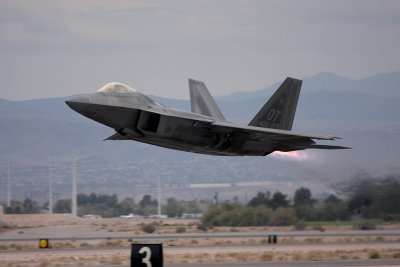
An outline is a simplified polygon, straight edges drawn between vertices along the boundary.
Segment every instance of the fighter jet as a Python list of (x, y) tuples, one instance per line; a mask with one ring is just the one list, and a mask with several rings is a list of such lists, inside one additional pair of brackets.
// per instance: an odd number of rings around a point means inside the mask
[(302, 81), (288, 77), (247, 126), (237, 124), (227, 121), (211, 96), (204, 82), (189, 79), (191, 113), (162, 105), (149, 97), (124, 84), (113, 82), (106, 85), (93, 94), (81, 96), (67, 100), (66, 104), (75, 111), (91, 119), (114, 129), (116, 133), (104, 140), (132, 140), (172, 149), (203, 154), (229, 156), (265, 156), (275, 151), (285, 152), (308, 149), (343, 149), (347, 147), (317, 144), (313, 140), (334, 140), (339, 138), (334, 136), (310, 135), (291, 132), (293, 122), (301, 87)]

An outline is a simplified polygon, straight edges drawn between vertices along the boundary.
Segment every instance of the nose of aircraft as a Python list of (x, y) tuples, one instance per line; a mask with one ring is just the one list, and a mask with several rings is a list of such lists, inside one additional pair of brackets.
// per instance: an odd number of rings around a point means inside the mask
[(69, 99), (66, 101), (65, 102), (70, 108), (79, 113), (80, 113), (86, 108), (88, 104), (90, 104), (89, 98), (84, 96), (80, 96), (78, 97), (77, 97)]

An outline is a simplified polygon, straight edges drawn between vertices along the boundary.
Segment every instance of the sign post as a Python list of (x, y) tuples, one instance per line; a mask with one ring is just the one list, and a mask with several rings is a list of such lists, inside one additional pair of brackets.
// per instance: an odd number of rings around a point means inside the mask
[(268, 235), (268, 243), (271, 244), (276, 244), (277, 242), (277, 235)]

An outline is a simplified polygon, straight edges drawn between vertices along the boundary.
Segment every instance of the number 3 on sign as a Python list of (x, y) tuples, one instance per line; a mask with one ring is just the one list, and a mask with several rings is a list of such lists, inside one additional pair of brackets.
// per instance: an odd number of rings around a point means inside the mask
[(139, 250), (139, 254), (145, 254), (145, 256), (142, 260), (142, 263), (146, 264), (146, 267), (152, 267), (151, 260), (150, 262), (151, 256), (151, 251), (149, 247), (143, 247)]
[(163, 267), (163, 249), (162, 244), (132, 244), (131, 253), (131, 267)]

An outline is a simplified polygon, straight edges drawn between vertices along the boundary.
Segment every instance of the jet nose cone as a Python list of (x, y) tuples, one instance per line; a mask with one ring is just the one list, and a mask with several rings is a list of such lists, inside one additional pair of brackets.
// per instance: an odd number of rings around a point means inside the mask
[(79, 113), (80, 113), (90, 104), (89, 99), (90, 98), (83, 96), (79, 96), (81, 97), (77, 97), (69, 99), (66, 101), (65, 102), (70, 108)]

